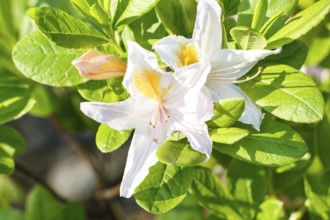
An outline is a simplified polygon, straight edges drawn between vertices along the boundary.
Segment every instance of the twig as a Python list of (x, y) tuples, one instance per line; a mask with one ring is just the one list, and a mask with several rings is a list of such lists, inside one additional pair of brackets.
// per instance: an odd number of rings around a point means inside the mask
[(30, 170), (23, 165), (16, 161), (15, 162), (15, 169), (23, 174), (35, 182), (38, 183), (44, 187), (60, 201), (64, 203), (68, 201), (67, 200), (63, 198), (53, 190), (47, 182), (38, 176)]
[(51, 117), (52, 122), (53, 122), (56, 127), (66, 140), (70, 146), (76, 153), (79, 156), (88, 164), (92, 171), (96, 179), (96, 182), (99, 189), (103, 189), (104, 188), (103, 179), (101, 174), (97, 168), (93, 161), (89, 155), (83, 148), (77, 140), (65, 130), (56, 117)]
[(110, 200), (115, 198), (119, 195), (120, 185), (122, 183), (120, 183), (114, 186), (113, 187), (98, 191), (97, 193), (96, 191), (95, 198), (98, 200)]

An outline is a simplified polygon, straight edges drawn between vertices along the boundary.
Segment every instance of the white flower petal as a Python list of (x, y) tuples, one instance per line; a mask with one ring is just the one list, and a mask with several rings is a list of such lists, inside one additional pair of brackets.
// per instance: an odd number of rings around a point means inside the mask
[(239, 78), (245, 74), (252, 69), (255, 64), (260, 60), (270, 55), (276, 54), (281, 52), (281, 49), (273, 50), (240, 50), (222, 49), (212, 55), (211, 60), (211, 64), (212, 68), (208, 78), (217, 79), (230, 79), (234, 80)]
[(178, 111), (177, 111), (173, 109), (170, 113), (171, 115), (172, 125), (171, 130), (174, 131), (179, 131), (186, 135), (193, 149), (194, 149), (206, 155), (206, 160), (208, 160), (211, 154), (212, 148), (212, 141), (208, 133), (208, 130), (206, 124), (195, 119), (196, 114), (190, 114), (186, 112)]
[(206, 85), (210, 92), (213, 100), (216, 102), (223, 99), (232, 98), (244, 98), (245, 100), (245, 108), (243, 113), (239, 120), (240, 121), (247, 124), (252, 124), (255, 129), (259, 130), (263, 117), (263, 115), (260, 108), (237, 86), (233, 84), (226, 84), (215, 82), (208, 81)]
[(202, 53), (207, 52), (210, 57), (212, 57), (214, 53), (222, 48), (222, 36), (221, 13), (221, 9), (217, 1), (212, 0), (199, 0), (197, 10), (196, 21), (193, 33), (193, 39), (198, 45)]
[[(142, 125), (136, 128), (131, 145), (129, 150), (125, 169), (123, 178), (120, 189), (120, 196), (127, 197), (127, 198), (131, 197), (134, 192), (135, 188), (142, 182), (149, 172), (149, 168), (155, 164), (158, 160), (156, 156), (156, 151), (159, 146), (159, 143), (155, 143), (153, 139), (157, 131), (149, 126)], [(165, 135), (160, 141), (161, 144), (165, 139)]]
[(81, 102), (81, 110), (84, 114), (98, 122), (109, 125), (112, 128), (118, 130), (126, 130), (134, 128), (141, 123), (148, 123), (155, 108), (156, 104), (153, 102), (143, 97), (139, 97), (135, 96), (124, 101), (116, 103), (87, 102)]
[(153, 45), (153, 49), (157, 52), (163, 61), (165, 63), (174, 70), (178, 69), (181, 66), (179, 57), (182, 52), (182, 46), (184, 45), (188, 45), (193, 44), (193, 40), (185, 38), (186, 37), (178, 36), (171, 35), (163, 38)]
[(154, 70), (161, 71), (159, 67), (157, 59), (155, 55), (151, 52), (147, 50), (146, 50), (137, 44), (137, 43), (129, 41), (128, 43), (127, 41), (128, 47), (128, 60), (126, 73), (124, 77), (123, 84), (130, 94), (132, 95), (136, 93), (133, 87), (132, 80), (133, 75), (137, 72), (142, 72), (146, 70), (152, 69)]

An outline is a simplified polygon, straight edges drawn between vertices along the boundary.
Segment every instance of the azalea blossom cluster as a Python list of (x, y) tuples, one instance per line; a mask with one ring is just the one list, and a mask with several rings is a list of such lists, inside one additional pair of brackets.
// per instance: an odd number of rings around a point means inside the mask
[(255, 129), (259, 129), (263, 115), (260, 108), (251, 101), (235, 83), (240, 82), (239, 78), (246, 74), (260, 60), (272, 54), (276, 54), (280, 50), (238, 50), (222, 48), (222, 38), (221, 9), (216, 0), (199, 0), (196, 21), (191, 40), (181, 36), (168, 36), (158, 41), (153, 47), (163, 61), (173, 72), (166, 72), (159, 66), (156, 55), (152, 52), (146, 50), (134, 42), (127, 42), (128, 48), (128, 58), (127, 65), (115, 56), (103, 54), (94, 50), (89, 51), (81, 57), (73, 61), (82, 76), (92, 79), (104, 79), (124, 75), (123, 84), (131, 96), (126, 100), (116, 103), (86, 102), (81, 103), (81, 110), (88, 116), (100, 123), (106, 124), (112, 128), (118, 130), (135, 129), (128, 155), (126, 166), (120, 192), (121, 196), (130, 197), (136, 188), (148, 174), (149, 168), (157, 162), (156, 151), (172, 132), (179, 131), (187, 137), (192, 148), (206, 155), (206, 160), (211, 156), (212, 142), (209, 136), (206, 121), (210, 120), (213, 115), (213, 103), (226, 98), (245, 98), (245, 110), (239, 120), (244, 123), (251, 124)]

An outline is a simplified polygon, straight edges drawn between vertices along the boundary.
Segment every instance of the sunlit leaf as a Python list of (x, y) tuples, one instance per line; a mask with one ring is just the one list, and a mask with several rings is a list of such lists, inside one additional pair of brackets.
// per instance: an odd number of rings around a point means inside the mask
[(52, 44), (46, 37), (39, 33), (35, 32), (21, 39), (16, 45), (13, 51), (13, 60), (20, 71), (27, 77), (40, 83), (55, 86), (74, 86), (86, 81), (86, 79), (81, 77), (75, 67), (71, 64), (72, 60), (83, 54), (83, 51), (59, 47)]
[(185, 197), (192, 181), (193, 173), (193, 169), (189, 167), (179, 167), (172, 165), (167, 165), (159, 163), (150, 168), (148, 176), (144, 179), (142, 183), (135, 189), (134, 196), (138, 204), (143, 208), (152, 213), (157, 214), (163, 213), (173, 208), (181, 202)]
[(276, 167), (291, 163), (298, 160), (306, 153), (307, 149), (306, 144), (299, 134), (295, 132), (292, 128), (284, 124), (270, 120), (266, 120), (264, 119), (259, 132), (251, 132), (250, 135), (235, 143), (230, 145), (214, 143), (213, 148), (223, 153), (228, 154), (232, 157), (258, 165)]

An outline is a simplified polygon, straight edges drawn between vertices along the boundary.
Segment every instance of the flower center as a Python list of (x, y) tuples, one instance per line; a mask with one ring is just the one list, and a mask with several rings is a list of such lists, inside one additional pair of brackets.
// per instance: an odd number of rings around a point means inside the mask
[(181, 50), (178, 56), (180, 62), (180, 66), (185, 66), (193, 64), (198, 62), (199, 61), (197, 52), (194, 46), (195, 45), (187, 44), (186, 44), (181, 46)]
[(133, 84), (136, 89), (143, 94), (148, 97), (152, 99), (157, 101), (161, 101), (167, 93), (168, 89), (166, 89), (162, 88), (161, 83), (161, 74), (153, 70), (144, 70), (140, 72), (136, 72), (133, 76)]

